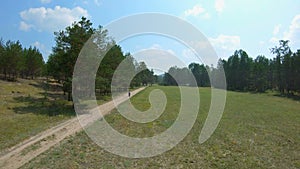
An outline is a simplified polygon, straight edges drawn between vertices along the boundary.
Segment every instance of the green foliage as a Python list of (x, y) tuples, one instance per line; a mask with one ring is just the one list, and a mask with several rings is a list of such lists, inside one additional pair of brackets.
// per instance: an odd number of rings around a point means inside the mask
[(201, 64), (201, 65), (197, 63), (191, 63), (188, 67), (191, 71), (194, 76), (197, 83), (197, 86), (202, 87), (206, 87), (210, 86), (209, 76), (208, 75), (209, 67), (204, 66), (204, 64)]
[(163, 80), (165, 85), (170, 85), (175, 86), (173, 85), (186, 86), (195, 86), (195, 80), (193, 80), (193, 72), (187, 68), (186, 67), (182, 68), (178, 68), (176, 65), (175, 67), (171, 67), (168, 71), (164, 76), (164, 80)]
[(11, 41), (7, 41), (4, 45), (4, 43), (1, 39), (0, 46), (0, 75), (4, 76), (3, 78), (6, 80), (10, 80), (15, 81), (19, 75), (23, 78), (27, 78), (29, 77), (33, 79), (37, 76), (41, 75), (42, 69), (44, 65), (44, 63), (42, 55), (37, 48), (31, 48), (33, 47), (26, 48), (22, 48), (22, 46), (20, 42), (19, 41), (15, 42)]
[(298, 92), (300, 92), (300, 49), (292, 55), (292, 59), (291, 70), (292, 70), (291, 77), (293, 77), (292, 82), (292, 90)]
[(49, 58), (47, 65), (47, 70), (49, 74), (58, 80), (63, 84), (63, 91), (68, 93), (68, 100), (71, 100), (71, 86), (72, 88), (71, 82), (73, 74), (74, 67), (79, 54), (86, 41), (87, 41), (96, 30), (92, 27), (92, 23), (84, 17), (82, 16), (81, 21), (73, 23), (72, 26), (68, 26), (65, 30), (54, 33), (56, 37), (55, 36), (56, 45), (53, 49), (53, 54)]
[(249, 90), (250, 86), (250, 75), (252, 63), (253, 63), (252, 58), (249, 58), (247, 53), (246, 52), (242, 50), (237, 50), (239, 51), (235, 51), (234, 55), (228, 58), (228, 61), (223, 60), (223, 65), (226, 75), (227, 85), (228, 89), (232, 90), (236, 90), (243, 91)]
[(274, 77), (278, 90), (282, 93), (284, 93), (285, 88), (288, 92), (289, 94), (290, 89), (289, 82), (288, 78), (291, 78), (289, 77), (285, 77), (288, 76), (290, 73), (290, 57), (292, 53), (288, 45), (289, 40), (280, 40), (279, 43), (279, 47), (275, 46), (275, 47), (271, 49), (271, 53), (276, 54), (276, 57), (274, 61), (274, 71), (275, 75)]
[(134, 79), (132, 81), (131, 85), (132, 87), (136, 87), (142, 85), (146, 85), (155, 83), (155, 79), (153, 70), (149, 70), (147, 67), (146, 63), (142, 62), (138, 63), (136, 63), (135, 68), (136, 75)]
[[(56, 45), (53, 49), (53, 54), (49, 58), (47, 65), (47, 70), (48, 74), (59, 81), (63, 86), (63, 91), (68, 94), (68, 100), (71, 100), (71, 93), (73, 72), (76, 61), (85, 43), (88, 43), (95, 46), (89, 46), (94, 50), (86, 50), (82, 51), (90, 58), (88, 58), (91, 64), (97, 61), (93, 59), (102, 59), (96, 74), (95, 86), (96, 88), (97, 94), (104, 95), (109, 95), (111, 91), (111, 85), (114, 73), (121, 62), (126, 61), (127, 67), (125, 74), (123, 76), (131, 72), (136, 72), (140, 65), (135, 66), (135, 61), (130, 54), (124, 55), (120, 46), (115, 44), (112, 38), (108, 36), (107, 30), (103, 30), (101, 26), (96, 29), (92, 27), (92, 23), (84, 17), (82, 17), (81, 21), (73, 23), (73, 25), (68, 27), (64, 31), (55, 32), (55, 36)], [(133, 80), (132, 86), (138, 86), (141, 84), (146, 84), (153, 81), (153, 72), (150, 72), (144, 63), (143, 68), (143, 73), (137, 77), (138, 80)], [(91, 73), (87, 67), (81, 67), (82, 71), (89, 71), (86, 73)], [(125, 86), (122, 83), (122, 76), (118, 87)], [(94, 37), (93, 41), (88, 41), (91, 36)], [(104, 57), (102, 52), (106, 52)]]
[(2, 71), (5, 77), (5, 79), (7, 79), (15, 81), (17, 74), (19, 70), (19, 64), (18, 62), (20, 61), (22, 53), (22, 47), (19, 41), (15, 42), (9, 41), (7, 41), (5, 47), (4, 46), (4, 51), (2, 57), (3, 64)]
[(32, 80), (35, 76), (42, 74), (42, 68), (43, 70), (44, 63), (42, 55), (37, 48), (34, 47), (34, 48), (31, 47), (27, 49), (24, 49), (23, 54), (23, 56), (20, 62), (20, 73), (22, 78), (26, 77), (31, 77)]
[(254, 61), (252, 67), (252, 74), (250, 74), (250, 78), (253, 79), (250, 85), (251, 85), (250, 88), (251, 90), (255, 90), (259, 92), (263, 92), (270, 88), (268, 80), (269, 70), (269, 61), (266, 57), (262, 56), (258, 56)]
[[(164, 75), (162, 84), (167, 85), (184, 85), (188, 84), (194, 86), (199, 86), (203, 87), (210, 86), (210, 81), (216, 82), (211, 84), (217, 84), (221, 70), (224, 69), (226, 77), (227, 89), (232, 90), (241, 91), (264, 92), (270, 89), (278, 90), (281, 94), (294, 95), (295, 93), (300, 91), (300, 49), (293, 53), (288, 46), (288, 41), (281, 40), (278, 47), (271, 48), (271, 52), (277, 56), (274, 59), (270, 60), (265, 57), (260, 55), (253, 59), (243, 50), (238, 50), (234, 52), (234, 54), (227, 59), (219, 60), (217, 67), (210, 67), (196, 63), (191, 63), (188, 67), (190, 71), (189, 72), (184, 68), (171, 67)], [(190, 73), (191, 72), (198, 84), (193, 84), (190, 79)], [(217, 88), (220, 86), (213, 86)], [(208, 75), (210, 75), (210, 79)]]
[(117, 45), (113, 45), (106, 54), (101, 62), (101, 63), (98, 69), (96, 78), (96, 88), (99, 89), (100, 89), (100, 93), (105, 94), (106, 94), (110, 93), (111, 89), (111, 84), (113, 76), (115, 71), (119, 65), (125, 58), (125, 57), (122, 52), (121, 47)]

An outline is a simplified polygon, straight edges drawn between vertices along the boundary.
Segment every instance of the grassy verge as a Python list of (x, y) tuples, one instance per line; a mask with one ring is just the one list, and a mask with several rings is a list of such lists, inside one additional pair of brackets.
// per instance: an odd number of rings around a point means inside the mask
[(35, 135), (44, 130), (74, 116), (74, 112), (72, 108), (72, 103), (65, 100), (65, 97), (58, 86), (52, 85), (48, 86), (47, 95), (45, 92), (46, 87), (42, 80), (23, 80), (21, 79), (16, 82), (12, 82), (0, 81), (0, 147), (0, 151), (17, 144), (25, 139)]
[[(124, 158), (110, 153), (99, 147), (83, 132), (78, 133), (77, 135), (65, 140), (58, 146), (52, 148), (24, 166), (22, 168), (300, 168), (300, 105), (299, 101), (286, 98), (282, 98), (266, 94), (254, 94), (248, 93), (228, 92), (226, 107), (221, 121), (217, 129), (210, 139), (203, 144), (198, 144), (198, 137), (210, 105), (210, 88), (199, 88), (201, 99), (201, 105), (196, 123), (186, 138), (170, 151), (155, 157), (142, 159), (134, 159)], [(124, 134), (132, 136), (147, 137), (163, 132), (172, 124), (176, 117), (180, 102), (180, 93), (176, 87), (166, 87), (157, 86), (148, 88), (131, 99), (136, 108), (142, 110), (149, 108), (148, 95), (153, 89), (158, 88), (162, 90), (166, 93), (168, 99), (168, 103), (164, 114), (158, 119), (153, 122), (144, 124), (139, 124), (128, 121), (115, 111), (111, 114), (105, 117), (115, 129)]]

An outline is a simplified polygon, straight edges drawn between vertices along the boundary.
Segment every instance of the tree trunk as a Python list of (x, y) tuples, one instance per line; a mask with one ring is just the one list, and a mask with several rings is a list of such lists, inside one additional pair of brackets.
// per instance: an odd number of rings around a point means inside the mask
[(71, 98), (71, 92), (68, 92), (68, 101), (72, 101)]

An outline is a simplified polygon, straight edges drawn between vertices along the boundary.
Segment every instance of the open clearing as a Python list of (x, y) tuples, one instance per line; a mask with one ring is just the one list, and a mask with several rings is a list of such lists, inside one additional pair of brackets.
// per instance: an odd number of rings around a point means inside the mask
[[(92, 123), (96, 120), (100, 118), (104, 115), (110, 112), (115, 106), (113, 101), (104, 104), (92, 110), (93, 113), (85, 114), (80, 115), (69, 120), (34, 136), (7, 150), (0, 157), (0, 167), (8, 169), (9, 168), (18, 168), (24, 164), (37, 156), (47, 150), (67, 137), (76, 133), (77, 132), (82, 130), (82, 126), (88, 125)], [(124, 94), (117, 97), (118, 103), (123, 102), (128, 99), (127, 93)], [(145, 88), (140, 88), (132, 92), (132, 96), (144, 89)], [(98, 110), (102, 110), (100, 114)], [(81, 123), (77, 120), (80, 119)]]
[(42, 80), (29, 80), (19, 79), (18, 82), (8, 82), (0, 80), (0, 144), (0, 155), (7, 149), (21, 142), (26, 139), (36, 135), (37, 134), (74, 116), (75, 114), (72, 108), (72, 103), (65, 100), (65, 97), (58, 86), (52, 85), (48, 85), (47, 97), (45, 97), (45, 89), (46, 87)]
[[(185, 139), (174, 148), (168, 152), (152, 158), (136, 159), (125, 158), (109, 153), (92, 142), (90, 138), (83, 132), (62, 141), (59, 145), (55, 146), (23, 166), (22, 168), (300, 168), (300, 105), (299, 101), (275, 96), (271, 93), (263, 94), (254, 94), (248, 93), (228, 92), (226, 107), (221, 121), (217, 129), (210, 139), (203, 144), (198, 144), (198, 137), (210, 105), (210, 88), (200, 88), (201, 102), (198, 118), (193, 128)], [(139, 124), (129, 121), (113, 110), (111, 114), (107, 115), (105, 118), (112, 126), (120, 132), (130, 136), (148, 137), (162, 132), (171, 126), (177, 115), (180, 101), (180, 94), (177, 87), (171, 87), (155, 86), (148, 88), (131, 99), (136, 108), (141, 110), (145, 110), (149, 108), (148, 96), (152, 89), (160, 89), (164, 91), (168, 99), (168, 103), (164, 114), (158, 119), (150, 123), (143, 124)]]

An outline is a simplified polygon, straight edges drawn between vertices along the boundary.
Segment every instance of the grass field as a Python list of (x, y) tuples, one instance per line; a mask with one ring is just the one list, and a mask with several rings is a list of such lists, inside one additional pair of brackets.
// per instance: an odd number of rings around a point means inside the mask
[[(198, 118), (193, 128), (185, 139), (174, 148), (168, 152), (152, 158), (136, 159), (124, 158), (110, 153), (99, 147), (83, 132), (64, 140), (61, 144), (52, 148), (21, 168), (300, 168), (300, 105), (299, 101), (275, 96), (271, 93), (263, 94), (254, 94), (248, 93), (228, 92), (227, 97), (227, 101), (224, 114), (218, 128), (209, 140), (203, 144), (198, 144), (198, 138), (210, 105), (210, 88), (200, 88), (201, 102)], [(164, 131), (170, 126), (176, 118), (179, 107), (180, 99), (180, 95), (179, 90), (175, 87), (168, 87), (157, 86), (148, 88), (144, 91), (131, 99), (136, 108), (142, 110), (146, 110), (150, 106), (147, 98), (152, 89), (161, 89), (167, 94), (168, 103), (165, 112), (161, 117), (153, 122), (144, 124), (139, 124), (128, 121), (115, 111), (105, 117), (115, 129), (124, 134), (131, 136), (148, 137)]]
[[(9, 82), (0, 80), (0, 151), (1, 151), (18, 143), (31, 136), (33, 136), (44, 130), (61, 122), (75, 115), (72, 109), (72, 103), (65, 100), (65, 97), (59, 88), (53, 85), (45, 86), (42, 80), (29, 80), (19, 79), (18, 82)], [(48, 88), (47, 97), (45, 93), (46, 86)]]
[[(50, 83), (46, 84), (44, 79), (33, 80), (20, 79), (16, 82), (11, 82), (0, 80), (0, 153), (4, 153), (6, 149), (15, 145), (30, 137), (35, 135), (47, 129), (75, 116), (76, 115), (72, 107), (72, 102), (67, 102), (67, 96), (63, 94), (61, 87), (58, 83), (50, 80)], [(111, 96), (101, 95), (97, 95), (97, 100), (98, 104), (102, 104), (111, 100)]]

